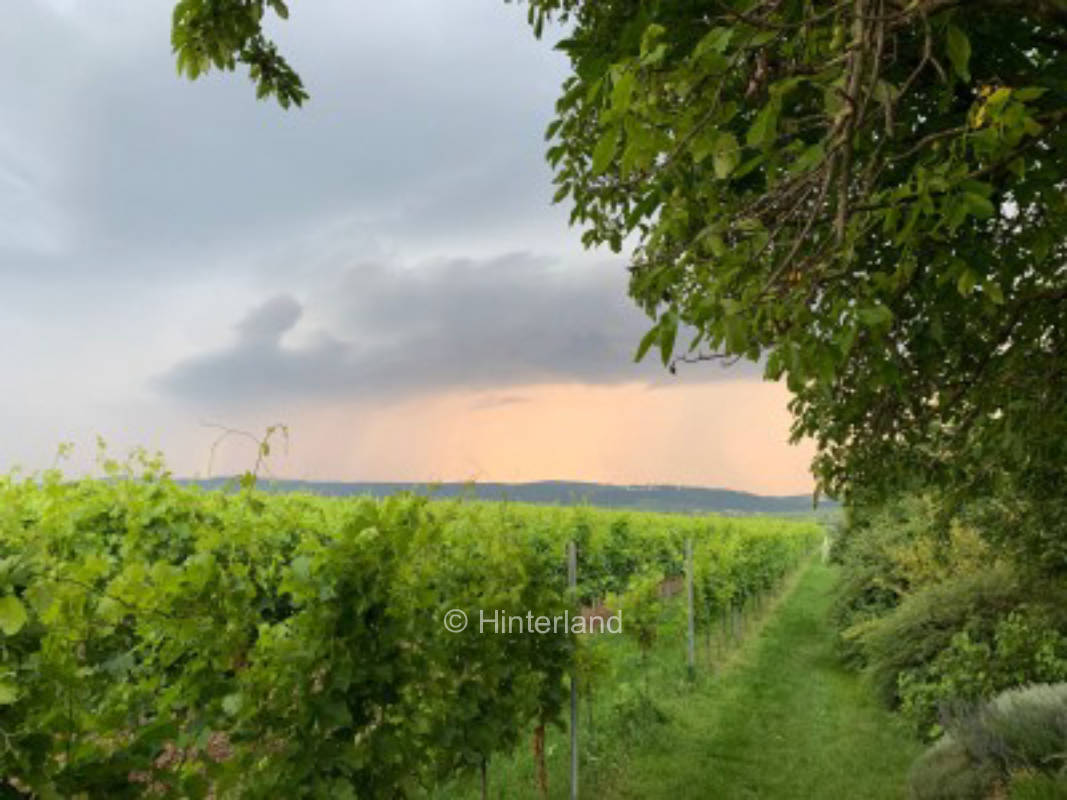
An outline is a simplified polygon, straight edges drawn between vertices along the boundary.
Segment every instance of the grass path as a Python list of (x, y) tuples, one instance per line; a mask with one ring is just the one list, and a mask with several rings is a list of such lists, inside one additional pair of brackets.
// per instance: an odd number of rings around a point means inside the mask
[(885, 800), (905, 798), (904, 774), (920, 748), (894, 717), (880, 707), (861, 680), (838, 663), (833, 652), (833, 631), (827, 618), (835, 575), (832, 569), (815, 562), (806, 568), (791, 593), (785, 597), (758, 634), (745, 644), (720, 677), (691, 692), (659, 698), (671, 720), (651, 742), (632, 755), (613, 782), (610, 797), (710, 800)]

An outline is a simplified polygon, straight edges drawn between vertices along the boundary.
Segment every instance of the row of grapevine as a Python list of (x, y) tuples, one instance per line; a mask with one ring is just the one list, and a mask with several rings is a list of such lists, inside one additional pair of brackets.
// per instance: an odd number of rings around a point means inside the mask
[[(553, 635), (452, 633), (441, 624), (446, 611), (459, 608), (475, 620), (480, 610), (556, 616), (592, 601), (681, 574), (685, 538), (696, 541), (699, 608), (702, 616), (770, 585), (819, 538), (812, 525), (768, 520), (731, 520), (397, 497), (382, 500), (200, 491), (152, 474), (138, 479), (64, 481), (53, 473), (41, 479), (0, 478), (0, 776), (0, 796), (112, 798), (133, 797), (392, 797), (417, 794), (421, 787), (483, 764), (491, 754), (511, 749), (528, 726), (558, 720), (566, 700), (566, 676), (578, 657), (575, 636), (563, 631)], [(581, 581), (576, 595), (566, 589), (565, 543), (578, 542)]]

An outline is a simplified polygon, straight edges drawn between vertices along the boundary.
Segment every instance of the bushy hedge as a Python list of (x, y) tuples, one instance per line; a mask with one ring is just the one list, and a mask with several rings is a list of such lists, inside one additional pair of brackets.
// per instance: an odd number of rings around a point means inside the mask
[[(844, 567), (833, 610), (836, 625), (843, 631), (861, 627), (867, 622), (880, 619), (894, 610), (908, 597), (923, 589), (957, 577), (982, 572), (995, 563), (995, 559), (974, 529), (958, 524), (943, 525), (937, 515), (937, 504), (931, 496), (903, 496), (895, 502), (872, 509), (849, 509), (846, 521), (833, 538), (831, 559)], [(846, 635), (842, 641), (844, 655), (855, 662), (862, 663), (863, 652), (853, 644), (855, 637)]]
[(971, 703), (990, 698), (999, 691), (1028, 683), (1067, 681), (1067, 585), (1055, 576), (1039, 572), (998, 553), (968, 524), (941, 516), (931, 498), (911, 497), (867, 513), (854, 513), (849, 526), (835, 543), (834, 554), (844, 571), (835, 609), (844, 655), (868, 671), (878, 693), (888, 705), (900, 708), (923, 736), (934, 737), (942, 731), (942, 715), (958, 703)]

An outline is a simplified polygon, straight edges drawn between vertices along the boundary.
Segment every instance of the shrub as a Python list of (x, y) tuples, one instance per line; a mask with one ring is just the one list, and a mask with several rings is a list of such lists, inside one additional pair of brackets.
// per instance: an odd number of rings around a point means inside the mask
[(965, 717), (952, 727), (973, 756), (994, 761), (1006, 773), (1016, 769), (1057, 770), (1067, 757), (1067, 683), (1041, 684), (1005, 691), (981, 708), (974, 717)]
[(909, 777), (910, 794), (913, 800), (982, 800), (987, 797), (991, 788), (996, 784), (997, 772), (989, 765), (976, 765), (970, 759), (964, 747), (950, 735), (945, 735), (920, 756), (910, 770)]
[(901, 673), (898, 685), (902, 711), (920, 727), (931, 724), (946, 705), (963, 701), (975, 701), (989, 697), (1001, 690), (1032, 682), (1048, 683), (1067, 680), (1067, 638), (1054, 629), (1043, 616), (1027, 609), (1028, 613), (1014, 612), (997, 622), (991, 642), (976, 639), (966, 630), (953, 636), (950, 645), (927, 666), (912, 673)]
[[(877, 509), (851, 512), (848, 525), (835, 537), (832, 557), (843, 565), (843, 578), (839, 587), (832, 614), (838, 628), (855, 634), (868, 623), (889, 614), (910, 596), (928, 587), (966, 575), (986, 571), (993, 562), (988, 549), (974, 528), (957, 523), (945, 525), (938, 520), (936, 502), (927, 496), (906, 496)], [(853, 662), (862, 663), (864, 654), (854, 635), (841, 638), (842, 654)]]
[(1037, 685), (1005, 691), (989, 702), (963, 708), (947, 721), (948, 732), (916, 761), (908, 777), (914, 800), (981, 800), (998, 788), (1012, 784), (1012, 797), (1064, 797), (1067, 781), (1064, 765), (1067, 761), (1067, 683)]
[(875, 686), (885, 702), (894, 706), (899, 703), (900, 674), (916, 671), (920, 673), (951, 645), (954, 635), (968, 628), (979, 639), (991, 638), (997, 621), (1015, 609), (1020, 604), (1021, 590), (1016, 574), (1007, 568), (996, 568), (986, 572), (968, 575), (930, 586), (910, 596), (888, 615), (845, 631), (845, 636), (858, 642), (868, 663)]

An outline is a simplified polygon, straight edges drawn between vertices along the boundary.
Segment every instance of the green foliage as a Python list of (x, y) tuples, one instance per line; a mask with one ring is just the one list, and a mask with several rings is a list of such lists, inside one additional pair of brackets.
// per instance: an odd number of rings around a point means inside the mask
[[(713, 548), (721, 524), (718, 519), (391, 497), (381, 501), (264, 494), (251, 485), (228, 494), (174, 484), (159, 458), (140, 451), (124, 466), (100, 453), (107, 480), (64, 481), (58, 472), (0, 478), (0, 770), (40, 796), (310, 798), (402, 796), (481, 765), (485, 757), (511, 749), (530, 724), (557, 720), (566, 698), (565, 676), (574, 668), (593, 675), (599, 667), (569, 632), (546, 635), (478, 633), (479, 611), (555, 616), (578, 610), (565, 582), (564, 543), (579, 542), (582, 595), (591, 596), (609, 585), (629, 592), (632, 576), (679, 572), (685, 537)], [(819, 539), (813, 524), (752, 519), (741, 526), (754, 536), (747, 571), (764, 575), (758, 553), (802, 555)], [(472, 622), (462, 634), (446, 631), (441, 620), (449, 609), (464, 610)], [(756, 580), (739, 571), (738, 582)]]
[(1067, 637), (1050, 627), (1048, 619), (1031, 613), (1012, 611), (1005, 617), (996, 621), (991, 637), (972, 622), (969, 627), (953, 635), (947, 647), (921, 668), (899, 674), (898, 679), (902, 712), (918, 724), (927, 724), (943, 715), (943, 710), (961, 702), (974, 702), (991, 696), (1000, 690), (1035, 682), (1067, 681)]
[(9, 595), (0, 598), (0, 630), (7, 636), (13, 636), (19, 632), (25, 624), (28, 618), (24, 605), (17, 597)]
[(239, 62), (247, 67), (249, 76), (255, 85), (257, 98), (272, 96), (286, 109), (292, 104), (300, 106), (308, 96), (299, 77), (277, 50), (276, 45), (264, 35), (262, 28), (265, 12), (269, 9), (283, 20), (288, 18), (288, 8), (284, 0), (178, 0), (173, 10), (171, 42), (179, 74), (194, 80), (212, 68), (233, 71)]
[[(1043, 2), (892, 5), (870, 0), (818, 8), (801, 0), (770, 2), (595, 3), (582, 0), (533, 0), (530, 19), (538, 26), (554, 15), (567, 20), (567, 37), (558, 44), (574, 67), (557, 103), (547, 156), (586, 244), (620, 248), (635, 240), (630, 293), (654, 320), (637, 357), (656, 347), (665, 363), (726, 357), (764, 360), (767, 378), (784, 378), (793, 395), (794, 435), (817, 440), (816, 472), (823, 490), (852, 499), (887, 496), (920, 482), (948, 488), (962, 501), (996, 494), (1006, 498), (997, 532), (1051, 569), (1067, 568), (1067, 515), (1063, 497), (1067, 452), (1065, 343), (1067, 207), (1062, 163), (1046, 155), (1067, 148), (1067, 61), (1061, 4)], [(688, 349), (675, 345), (684, 329)]]
[(857, 664), (865, 664), (884, 702), (898, 707), (923, 736), (936, 736), (942, 732), (943, 717), (956, 705), (981, 701), (1004, 689), (1029, 683), (1067, 680), (1067, 592), (1062, 581), (997, 555), (973, 524), (981, 515), (970, 514), (946, 519), (939, 504), (929, 495), (905, 497), (875, 509), (851, 508), (847, 526), (834, 537), (833, 554), (845, 569), (835, 602), (834, 615), (845, 655)]
[(964, 750), (951, 736), (944, 736), (929, 748), (913, 765), (909, 774), (912, 800), (982, 800), (990, 795), (991, 789), (996, 785), (998, 776), (992, 764), (975, 765)]
[[(831, 550), (831, 558), (844, 566), (833, 609), (833, 618), (838, 627), (844, 631), (883, 616), (895, 609), (906, 597), (926, 587), (961, 576), (987, 570), (995, 561), (990, 549), (974, 530), (958, 522), (941, 523), (937, 503), (929, 495), (904, 497), (874, 509), (852, 508), (846, 525), (835, 534)], [(846, 635), (842, 640), (843, 654), (853, 660), (862, 654), (853, 644), (854, 638)]]
[(895, 704), (898, 700), (898, 676), (903, 672), (922, 668), (950, 645), (953, 637), (969, 625), (989, 629), (995, 624), (994, 620), (1016, 608), (1021, 592), (1017, 576), (1008, 570), (1002, 569), (969, 575), (929, 587), (912, 595), (886, 616), (849, 629), (845, 635), (859, 639), (880, 695), (886, 702)]
[(662, 573), (651, 571), (633, 578), (630, 588), (618, 601), (617, 605), (622, 611), (626, 634), (633, 636), (643, 654), (647, 654), (654, 644), (663, 617), (663, 590), (664, 578)]
[[(17, 692), (3, 714), (9, 745), (1, 771), (40, 791), (85, 792), (91, 797), (132, 796), (140, 791), (126, 776), (140, 772), (178, 793), (202, 797), (210, 785), (230, 797), (331, 796), (343, 784), (373, 797), (411, 789), (419, 780), (469, 767), (483, 755), (510, 744), (526, 720), (557, 715), (572, 647), (568, 636), (517, 638), (447, 633), (439, 622), (446, 607), (479, 607), (561, 613), (565, 607), (556, 562), (517, 534), (491, 536), (493, 520), (410, 498), (332, 504), (307, 498), (206, 494), (161, 481), (3, 486), (4, 503), (12, 515), (1, 539), (13, 586), (31, 610), (30, 622), (4, 641), (2, 666)], [(217, 763), (202, 753), (211, 735), (225, 735), (229, 756)], [(153, 767), (168, 742), (185, 755), (167, 769)]]
[[(1018, 791), (1013, 785), (1012, 797), (1059, 797), (1067, 779), (1064, 762), (1067, 751), (1067, 683), (1036, 685), (1004, 692), (988, 702), (971, 708), (951, 719), (948, 732), (915, 762), (909, 778), (915, 800), (964, 800), (989, 797), (997, 788), (1019, 781)], [(1050, 793), (1040, 794), (1042, 785)]]

